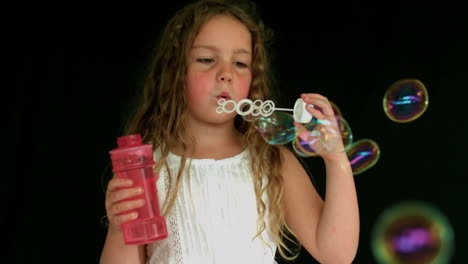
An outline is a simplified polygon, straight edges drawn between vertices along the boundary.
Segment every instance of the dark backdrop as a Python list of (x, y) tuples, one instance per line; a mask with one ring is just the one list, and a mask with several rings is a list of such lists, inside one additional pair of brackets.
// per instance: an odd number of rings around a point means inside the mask
[[(359, 200), (361, 221), (361, 240), (355, 263), (375, 263), (370, 248), (370, 230), (383, 209), (399, 201), (418, 200), (429, 202), (447, 216), (455, 232), (455, 250), (452, 263), (462, 263), (468, 256), (466, 252), (468, 219), (463, 197), (466, 191), (467, 137), (466, 111), (467, 99), (467, 12), (460, 6), (446, 2), (435, 4), (408, 2), (403, 3), (319, 2), (309, 4), (275, 3), (260, 1), (257, 8), (267, 24), (276, 32), (273, 61), (278, 86), (282, 96), (277, 106), (290, 107), (301, 92), (319, 92), (336, 103), (351, 126), (356, 140), (366, 138), (374, 139), (381, 147), (381, 158), (373, 168), (355, 177)], [(105, 213), (103, 184), (109, 172), (109, 150), (115, 147), (116, 137), (121, 135), (124, 121), (131, 108), (136, 91), (141, 88), (144, 69), (150, 57), (151, 50), (164, 24), (175, 11), (187, 2), (145, 4), (129, 3), (63, 5), (42, 3), (34, 4), (21, 3), (5, 11), (13, 29), (13, 36), (5, 52), (8, 59), (8, 85), (2, 89), (7, 123), (5, 141), (7, 148), (3, 181), (1, 218), (7, 257), (11, 263), (48, 262), (97, 263), (105, 237), (105, 229), (99, 221)], [(429, 94), (429, 108), (419, 119), (407, 124), (399, 124), (387, 119), (382, 108), (383, 94), (391, 83), (404, 78), (420, 79), (426, 86)], [(319, 158), (305, 160), (322, 195), (325, 182), (323, 164)], [(311, 263), (312, 259), (304, 250), (296, 263)]]

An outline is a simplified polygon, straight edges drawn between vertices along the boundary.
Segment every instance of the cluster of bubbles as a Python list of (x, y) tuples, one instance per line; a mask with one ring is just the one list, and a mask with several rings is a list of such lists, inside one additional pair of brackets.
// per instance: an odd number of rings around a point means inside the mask
[[(380, 148), (374, 140), (368, 139), (363, 139), (353, 142), (353, 134), (350, 126), (335, 103), (330, 102), (335, 115), (335, 120), (321, 120), (314, 118), (309, 122), (298, 126), (295, 122), (294, 116), (275, 107), (274, 102), (268, 101), (262, 102), (258, 100), (252, 103), (246, 102), (233, 106), (242, 116), (245, 120), (251, 121), (267, 143), (275, 145), (292, 143), (293, 148), (297, 155), (304, 157), (314, 157), (326, 152), (346, 152), (349, 161), (354, 175), (362, 173), (375, 165), (380, 158)], [(448, 263), (453, 253), (454, 233), (449, 223), (443, 214), (434, 207), (422, 202), (408, 201), (390, 207), (382, 212), (373, 228), (371, 235), (371, 241), (372, 253), (378, 263), (418, 264), (429, 263)], [(405, 123), (413, 121), (420, 117), (426, 110), (428, 106), (428, 91), (421, 81), (414, 79), (401, 79), (390, 85), (384, 95), (383, 102), (383, 109), (389, 119), (398, 123)]]
[(438, 210), (434, 207), (422, 202), (416, 201), (407, 201), (391, 206), (382, 212), (373, 228), (371, 235), (371, 242), (372, 252), (376, 260), (380, 263), (418, 264), (435, 263), (448, 263), (453, 253), (454, 235), (452, 228), (445, 216)]
[(354, 176), (361, 173), (372, 167), (378, 161), (380, 154), (379, 146), (373, 141), (366, 138), (353, 143), (353, 134), (350, 126), (346, 120), (344, 119), (340, 110), (336, 104), (330, 101), (333, 110), (335, 114), (335, 120), (321, 120), (314, 118), (309, 122), (299, 126), (295, 124), (294, 116), (284, 111), (273, 111), (277, 109), (272, 101), (261, 102), (259, 99), (253, 102), (247, 99), (242, 100), (237, 103), (221, 99), (219, 103), (218, 114), (223, 112), (230, 113), (236, 111), (246, 120), (253, 123), (254, 127), (258, 130), (267, 143), (274, 145), (281, 145), (292, 143), (292, 146), (297, 155), (304, 157), (315, 157), (326, 152), (346, 152), (352, 168)]
[[(311, 150), (311, 146), (313, 146), (315, 142), (310, 140), (303, 140), (303, 137), (297, 137), (293, 144), (293, 148), (300, 156), (307, 157), (311, 157), (318, 156), (319, 151), (345, 151), (352, 169), (353, 175), (357, 175), (371, 168), (376, 164), (380, 157), (380, 149), (377, 143), (370, 139), (363, 139), (353, 142), (353, 134), (350, 126), (343, 116), (341, 111), (336, 104), (330, 101), (335, 117), (339, 131), (338, 135), (322, 128), (320, 132), (322, 137), (327, 140), (323, 140), (323, 145), (328, 146), (335, 141), (329, 140), (333, 137), (342, 139), (344, 149), (325, 148), (317, 151)], [(304, 127), (312, 134), (317, 131), (307, 128), (311, 125), (307, 124)], [(317, 123), (321, 123), (324, 121), (316, 120)]]
[[(345, 152), (350, 162), (354, 176), (364, 172), (376, 164), (380, 157), (380, 147), (373, 139), (363, 139), (353, 142), (353, 134), (350, 126), (343, 116), (341, 111), (336, 104), (330, 101), (335, 115), (335, 120), (321, 120), (314, 118), (309, 122), (298, 126), (292, 114), (286, 112), (293, 109), (276, 108), (273, 102), (269, 100), (263, 102), (259, 100), (254, 101), (243, 99), (237, 103), (231, 100), (220, 99), (217, 113), (230, 113), (236, 111), (247, 121), (252, 122), (268, 144), (279, 145), (291, 143), (294, 150), (301, 157), (315, 157), (326, 152)], [(404, 79), (396, 82), (389, 87), (385, 93), (383, 101), (384, 111), (392, 121), (403, 123), (413, 121), (422, 115), (428, 107), (428, 93), (423, 83), (415, 79)]]
[[(407, 201), (390, 207), (382, 212), (373, 228), (371, 241), (372, 251), (378, 263), (420, 264), (433, 263), (449, 263), (453, 253), (454, 241), (454, 233), (447, 219), (440, 211), (426, 203), (413, 201)], [(414, 79), (403, 79), (397, 81), (390, 86), (385, 93), (383, 103), (384, 112), (389, 119), (398, 123), (407, 123), (416, 120), (427, 110), (429, 99), (427, 89), (421, 81)]]
[[(280, 145), (292, 142), (295, 150), (298, 155), (306, 157), (316, 156), (324, 152), (330, 152), (345, 151), (346, 147), (352, 143), (352, 132), (346, 120), (340, 115), (336, 115), (336, 120), (321, 120), (313, 118), (308, 122), (303, 125), (296, 125), (294, 116), (290, 114), (282, 111), (274, 111), (276, 110), (295, 111), (300, 116), (304, 116), (300, 113), (307, 110), (303, 109), (301, 104), (296, 110), (276, 108), (273, 102), (269, 100), (263, 102), (259, 100), (253, 102), (248, 99), (243, 99), (237, 103), (232, 100), (219, 99), (218, 104), (217, 113), (231, 113), (235, 111), (247, 121), (252, 122), (254, 126), (260, 133), (267, 143), (274, 145)], [(339, 111), (337, 107), (334, 108)]]

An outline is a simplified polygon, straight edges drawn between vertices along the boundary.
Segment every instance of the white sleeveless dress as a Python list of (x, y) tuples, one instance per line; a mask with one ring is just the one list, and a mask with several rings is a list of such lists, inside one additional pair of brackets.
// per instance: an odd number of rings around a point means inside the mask
[[(220, 160), (208, 159), (192, 159), (189, 177), (185, 174), (174, 206), (167, 218), (168, 238), (146, 245), (147, 264), (227, 264), (234, 263), (271, 264), (276, 263), (274, 259), (276, 248), (273, 237), (268, 228), (268, 215), (265, 216), (267, 227), (262, 234), (266, 244), (258, 238), (253, 239), (257, 231), (257, 210), (249, 152), (246, 150), (233, 157)], [(160, 204), (164, 202), (169, 184), (167, 171), (163, 169), (160, 173), (157, 185)], [(180, 157), (170, 153), (167, 160), (173, 177), (172, 185), (175, 183), (175, 178), (180, 167)], [(160, 153), (155, 150), (155, 161), (159, 159)], [(263, 198), (268, 204), (266, 193)]]

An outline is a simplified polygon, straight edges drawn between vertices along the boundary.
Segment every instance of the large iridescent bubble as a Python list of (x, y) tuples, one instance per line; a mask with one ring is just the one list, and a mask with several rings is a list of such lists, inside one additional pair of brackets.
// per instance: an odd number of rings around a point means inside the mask
[(299, 155), (303, 157), (312, 157), (317, 156), (321, 153), (326, 152), (344, 152), (352, 142), (353, 137), (351, 129), (345, 119), (336, 115), (336, 119), (338, 127), (328, 120), (319, 120), (314, 118), (310, 123), (304, 125), (301, 129), (297, 131), (297, 135), (292, 144), (294, 151)]
[(333, 102), (330, 99), (329, 102), (331, 104), (332, 108), (333, 111), (335, 116), (342, 117), (343, 117), (342, 113), (338, 106)]
[(292, 115), (282, 112), (277, 111), (267, 117), (260, 117), (256, 119), (252, 120), (255, 128), (259, 131), (262, 136), (268, 143), (273, 145), (286, 144), (292, 141), (296, 134), (296, 129)]
[(353, 137), (350, 126), (349, 125), (344, 118), (341, 111), (337, 105), (333, 102), (329, 100), (330, 103), (332, 107), (335, 117), (336, 120), (343, 137), (344, 143), (346, 150), (350, 147), (353, 141)]
[(372, 230), (371, 245), (374, 256), (378, 263), (419, 264), (434, 263), (448, 263), (453, 253), (454, 239), (454, 233), (447, 219), (440, 211), (426, 203), (415, 201), (407, 201), (393, 206), (385, 210), (378, 218)]
[(355, 142), (348, 148), (346, 153), (352, 169), (354, 175), (362, 173), (372, 167), (376, 164), (380, 157), (380, 149), (377, 143), (370, 139), (362, 139)]
[(384, 96), (383, 107), (386, 115), (393, 121), (401, 123), (411, 122), (421, 116), (427, 109), (429, 99), (427, 89), (421, 81), (413, 79), (404, 79), (396, 82), (389, 87)]

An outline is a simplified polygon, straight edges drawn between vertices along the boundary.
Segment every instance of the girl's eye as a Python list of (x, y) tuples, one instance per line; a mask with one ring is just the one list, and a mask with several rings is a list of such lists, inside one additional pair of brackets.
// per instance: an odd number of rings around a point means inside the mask
[(198, 62), (207, 64), (210, 63), (214, 62), (214, 60), (209, 58), (198, 58), (197, 61)]
[(246, 64), (242, 62), (235, 62), (234, 64), (238, 67), (244, 68), (248, 67), (247, 64)]

